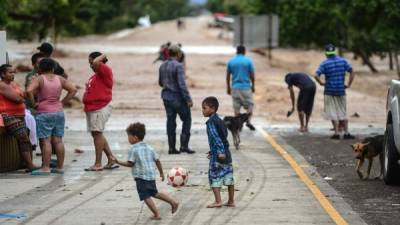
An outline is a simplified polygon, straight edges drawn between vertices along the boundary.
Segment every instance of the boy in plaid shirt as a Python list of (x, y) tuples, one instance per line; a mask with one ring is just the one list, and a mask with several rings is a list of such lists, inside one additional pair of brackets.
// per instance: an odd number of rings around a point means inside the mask
[[(202, 111), (204, 116), (209, 118), (207, 122), (206, 121), (208, 139), (210, 147), (210, 151), (208, 155), (209, 161), (209, 169), (208, 173), (209, 177), (209, 182), (215, 197), (215, 202), (207, 206), (207, 208), (218, 208), (222, 206), (234, 207), (234, 179), (233, 174), (232, 159), (227, 138), (228, 132), (223, 120), (221, 120), (216, 112), (217, 112), (219, 105), (217, 98), (213, 97), (208, 97), (203, 100), (202, 107)], [(229, 200), (224, 204), (222, 204), (221, 196), (220, 192), (222, 185), (228, 186), (228, 192)]]
[(151, 146), (143, 142), (145, 134), (145, 125), (141, 123), (135, 123), (130, 125), (129, 125), (126, 131), (128, 135), (128, 141), (132, 146), (128, 153), (128, 160), (124, 162), (116, 160), (116, 163), (123, 166), (132, 167), (132, 175), (136, 181), (136, 185), (140, 200), (145, 202), (154, 215), (150, 218), (154, 220), (160, 220), (161, 218), (158, 210), (154, 202), (151, 197), (154, 197), (170, 204), (172, 209), (172, 213), (175, 213), (178, 208), (179, 203), (166, 194), (157, 191), (155, 179), (156, 176), (155, 171), (155, 164), (160, 174), (161, 181), (164, 181), (164, 176), (161, 162)]

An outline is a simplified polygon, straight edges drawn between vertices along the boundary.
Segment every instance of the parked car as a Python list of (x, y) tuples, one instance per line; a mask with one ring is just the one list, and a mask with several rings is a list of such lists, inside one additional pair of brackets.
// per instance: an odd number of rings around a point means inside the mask
[(390, 87), (388, 91), (387, 102), (386, 109), (387, 107), (387, 113), (386, 126), (384, 146), (384, 171), (383, 178), (385, 183), (389, 185), (396, 184), (400, 184), (400, 166), (399, 162), (400, 158), (400, 81), (396, 80), (392, 80)]

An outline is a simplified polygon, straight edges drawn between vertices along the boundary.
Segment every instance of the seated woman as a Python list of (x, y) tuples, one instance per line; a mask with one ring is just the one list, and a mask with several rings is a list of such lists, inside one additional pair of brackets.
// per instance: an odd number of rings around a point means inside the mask
[(14, 81), (15, 71), (11, 65), (7, 64), (0, 65), (0, 113), (3, 119), (3, 122), (7, 132), (14, 136), (17, 140), (20, 153), (21, 157), (25, 163), (29, 171), (35, 170), (36, 166), (32, 162), (31, 154), (32, 148), (25, 122), (25, 112), (24, 97), (23, 93), (21, 89)]
[[(41, 75), (34, 79), (32, 81), (27, 90), (29, 98), (37, 112), (36, 118), (37, 134), (42, 154), (42, 168), (38, 170), (32, 171), (32, 175), (48, 175), (52, 172), (61, 174), (64, 173), (63, 168), (65, 151), (64, 144), (62, 139), (64, 135), (65, 118), (63, 110), (63, 104), (69, 102), (73, 96), (74, 97), (77, 92), (76, 86), (64, 78), (53, 73), (56, 66), (56, 62), (49, 58), (43, 58), (39, 63), (39, 72)], [(51, 152), (54, 147), (57, 158), (57, 168), (50, 170)], [(69, 93), (60, 101), (61, 94), (63, 89)], [(35, 96), (37, 97), (37, 103), (35, 98)]]

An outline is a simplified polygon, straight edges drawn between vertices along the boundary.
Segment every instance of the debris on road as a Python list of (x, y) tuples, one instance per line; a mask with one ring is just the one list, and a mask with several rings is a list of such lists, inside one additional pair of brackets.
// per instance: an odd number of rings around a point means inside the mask
[(74, 152), (80, 154), (84, 153), (84, 151), (80, 149), (75, 149)]

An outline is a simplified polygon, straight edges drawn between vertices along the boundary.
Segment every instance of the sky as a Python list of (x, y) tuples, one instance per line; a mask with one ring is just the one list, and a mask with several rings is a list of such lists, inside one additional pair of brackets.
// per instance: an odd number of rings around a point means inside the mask
[(193, 4), (204, 4), (208, 1), (206, 0), (191, 0), (189, 1)]

